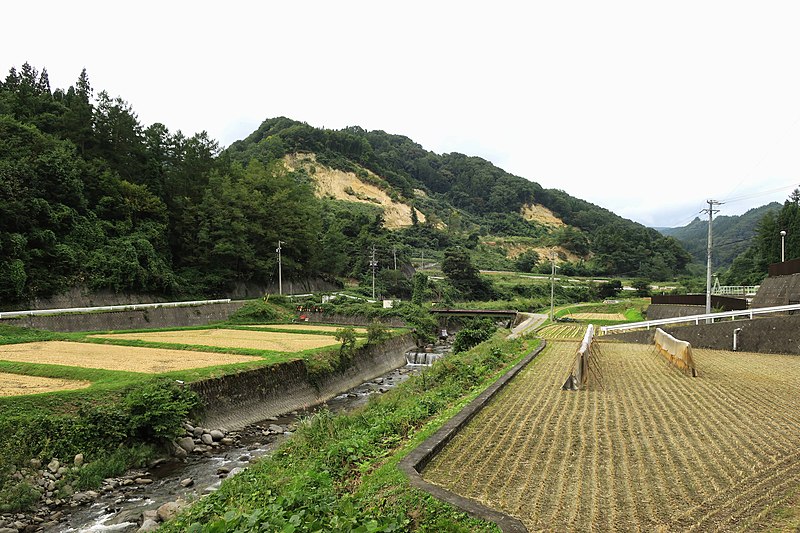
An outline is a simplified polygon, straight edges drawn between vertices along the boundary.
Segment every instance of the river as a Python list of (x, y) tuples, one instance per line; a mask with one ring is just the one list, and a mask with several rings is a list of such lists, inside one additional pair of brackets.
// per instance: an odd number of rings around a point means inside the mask
[[(154, 466), (146, 471), (134, 471), (115, 481), (117, 487), (103, 492), (89, 504), (62, 507), (63, 516), (58, 524), (44, 529), (48, 532), (133, 532), (138, 529), (144, 512), (154, 511), (164, 504), (178, 500), (193, 501), (216, 490), (224, 479), (241, 471), (254, 461), (273, 450), (292, 433), (301, 419), (324, 407), (334, 412), (348, 412), (365, 404), (371, 395), (385, 393), (426, 366), (416, 363), (421, 358), (410, 352), (406, 359), (412, 363), (374, 379), (365, 382), (322, 405), (309, 410), (289, 413), (250, 425), (240, 431), (228, 433), (234, 440), (234, 445), (218, 448), (201, 455), (190, 454), (183, 462), (165, 462)], [(446, 354), (451, 346), (444, 344), (435, 346), (434, 354)], [(147, 485), (135, 483), (135, 479), (147, 479), (153, 481)], [(436, 358), (426, 357), (429, 361)]]

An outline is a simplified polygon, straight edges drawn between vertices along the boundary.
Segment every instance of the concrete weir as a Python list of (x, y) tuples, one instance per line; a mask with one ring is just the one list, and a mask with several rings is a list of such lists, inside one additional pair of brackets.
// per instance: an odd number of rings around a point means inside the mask
[(406, 364), (406, 352), (416, 345), (410, 333), (390, 339), (379, 345), (368, 345), (356, 350), (350, 365), (345, 369), (322, 375), (310, 376), (303, 361), (297, 360), (192, 383), (190, 388), (199, 394), (205, 407), (204, 424), (209, 427), (224, 427), (230, 430), (235, 430), (267, 418), (319, 405), (360, 384)]

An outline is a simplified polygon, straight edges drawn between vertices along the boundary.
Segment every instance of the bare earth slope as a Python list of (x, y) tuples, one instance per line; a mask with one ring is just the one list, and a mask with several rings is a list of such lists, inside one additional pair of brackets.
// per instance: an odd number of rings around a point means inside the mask
[(701, 377), (690, 379), (667, 365), (649, 346), (602, 343), (599, 361), (602, 385), (574, 393), (559, 390), (578, 343), (552, 341), (539, 360), (526, 369), (446, 447), (424, 472), (425, 479), (518, 517), (531, 531), (750, 531), (800, 486), (800, 357), (694, 350)]
[[(386, 192), (374, 185), (364, 182), (354, 172), (346, 172), (328, 167), (317, 162), (314, 154), (294, 154), (284, 157), (284, 163), (288, 169), (293, 170), (306, 167), (316, 184), (316, 197), (323, 197), (329, 196), (339, 200), (366, 203), (381, 206), (384, 211), (384, 224), (389, 229), (398, 229), (412, 225), (411, 211), (412, 207), (404, 203), (393, 200)], [(417, 209), (417, 217), (420, 222), (425, 222), (425, 216)]]

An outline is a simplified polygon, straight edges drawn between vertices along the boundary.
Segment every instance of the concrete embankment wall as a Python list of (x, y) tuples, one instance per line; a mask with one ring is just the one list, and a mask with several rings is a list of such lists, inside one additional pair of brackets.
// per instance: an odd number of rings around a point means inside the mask
[(191, 388), (201, 396), (206, 409), (203, 423), (209, 427), (224, 427), (228, 429), (239, 429), (249, 424), (268, 418), (320, 404), (362, 383), (406, 364), (405, 352), (415, 346), (414, 339), (410, 333), (390, 339), (381, 345), (368, 345), (357, 350), (347, 368), (324, 375), (310, 376), (303, 362), (299, 360), (192, 383)]
[[(733, 332), (737, 327), (742, 329), (738, 341), (738, 351), (762, 353), (775, 353), (800, 355), (800, 315), (785, 315), (776, 317), (765, 317), (748, 320), (727, 321), (708, 324), (681, 326), (660, 326), (664, 331), (681, 340), (687, 341), (695, 348), (732, 350), (733, 340)], [(610, 334), (599, 338), (603, 341), (617, 341), (649, 344), (653, 342), (654, 329), (626, 333)]]
[(161, 307), (138, 310), (48, 315), (38, 315), (4, 319), (0, 320), (0, 324), (60, 332), (93, 331), (101, 331), (131, 329), (147, 329), (171, 327), (200, 326), (227, 319), (247, 302), (237, 300), (236, 302), (174, 307)]
[(646, 314), (648, 320), (654, 320), (703, 314), (705, 313), (705, 306), (691, 305), (663, 304), (652, 304), (647, 307)]

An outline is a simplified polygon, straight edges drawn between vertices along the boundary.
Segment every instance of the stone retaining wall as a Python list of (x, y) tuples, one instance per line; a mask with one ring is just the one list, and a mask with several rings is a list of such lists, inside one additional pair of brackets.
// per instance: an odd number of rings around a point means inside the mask
[(211, 323), (226, 320), (247, 302), (238, 300), (237, 302), (209, 304), (192, 306), (153, 308), (138, 310), (72, 314), (38, 315), (15, 318), (0, 319), (0, 324), (60, 332), (93, 331), (102, 331), (132, 329), (145, 329), (207, 325)]
[[(709, 324), (674, 326), (660, 326), (664, 331), (681, 340), (690, 342), (693, 348), (732, 350), (733, 342), (733, 331), (738, 328), (742, 329), (738, 339), (738, 351), (762, 353), (776, 353), (800, 355), (800, 315), (785, 315), (776, 317), (762, 317), (749, 320), (726, 321)], [(604, 341), (615, 341), (652, 344), (655, 327), (654, 329), (606, 335), (598, 339)]]
[(190, 387), (200, 395), (206, 408), (204, 423), (209, 427), (224, 427), (230, 430), (239, 429), (249, 424), (268, 418), (320, 404), (360, 384), (406, 364), (405, 352), (414, 347), (415, 343), (410, 333), (390, 339), (381, 345), (365, 346), (357, 350), (348, 368), (322, 376), (310, 377), (303, 361), (297, 360), (193, 383)]

